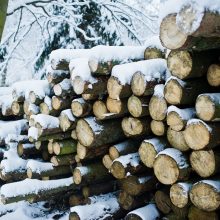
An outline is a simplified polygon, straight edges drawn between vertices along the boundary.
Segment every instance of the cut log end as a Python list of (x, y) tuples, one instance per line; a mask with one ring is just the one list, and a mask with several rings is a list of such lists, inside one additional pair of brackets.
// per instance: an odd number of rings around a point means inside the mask
[(59, 118), (60, 123), (60, 127), (64, 133), (66, 131), (72, 126), (72, 124), (67, 115), (63, 114), (61, 114)]
[(72, 102), (71, 107), (72, 112), (74, 116), (79, 117), (83, 114), (83, 109), (82, 105), (78, 102)]
[(45, 103), (41, 103), (40, 106), (40, 112), (43, 114), (49, 115), (50, 114), (50, 110), (48, 105)]
[(52, 106), (55, 110), (59, 110), (61, 106), (61, 99), (60, 101), (59, 97), (53, 96), (52, 99)]
[(220, 86), (220, 65), (218, 64), (213, 64), (209, 67), (207, 75), (207, 79), (208, 81), (211, 86)]
[(109, 154), (112, 160), (113, 160), (117, 159), (120, 155), (116, 147), (112, 146), (114, 147), (110, 147), (109, 150)]
[(73, 80), (72, 82), (73, 84), (73, 88), (75, 93), (79, 95), (83, 93), (85, 88), (85, 82), (80, 76), (76, 76)]
[(109, 111), (109, 112), (118, 114), (122, 111), (123, 105), (122, 101), (120, 100), (112, 99), (108, 97), (106, 102), (106, 106)]
[(165, 56), (165, 54), (160, 50), (157, 48), (153, 47), (151, 48), (147, 48), (144, 53), (144, 59), (146, 60), (160, 58), (164, 58)]
[(17, 101), (13, 101), (11, 108), (12, 112), (14, 115), (18, 115), (23, 112), (23, 108), (22, 110), (23, 106), (18, 103)]
[(32, 178), (33, 174), (31, 169), (29, 168), (27, 168), (27, 176), (30, 180)]
[(74, 183), (78, 185), (79, 184), (82, 182), (82, 175), (79, 169), (75, 168), (73, 174)]
[(97, 101), (93, 104), (93, 112), (96, 117), (97, 118), (103, 120), (101, 119), (105, 119), (106, 116), (104, 115), (108, 113), (108, 111), (104, 102), (99, 100)]
[(56, 84), (53, 88), (55, 95), (60, 96), (62, 93), (62, 88), (60, 84)]
[(143, 95), (145, 91), (146, 84), (145, 80), (145, 76), (140, 72), (138, 72), (134, 74), (132, 78), (131, 84), (131, 88), (134, 95), (139, 96)]
[(112, 165), (110, 170), (113, 176), (117, 179), (122, 179), (126, 177), (126, 172), (124, 166), (118, 161), (114, 161)]
[(137, 118), (127, 117), (129, 118), (124, 118), (122, 121), (122, 128), (126, 136), (135, 136), (141, 134), (143, 130), (143, 126), (140, 120), (136, 119)]
[(157, 136), (162, 136), (166, 134), (166, 126), (164, 122), (162, 121), (160, 121), (152, 120), (150, 124), (151, 129), (154, 135), (155, 134)]
[(114, 99), (119, 100), (121, 91), (122, 91), (123, 86), (120, 83), (115, 77), (110, 77), (108, 81), (107, 86), (108, 93), (110, 98)]
[(181, 131), (185, 126), (184, 122), (183, 122), (182, 118), (180, 118), (179, 114), (173, 111), (172, 111), (168, 113), (167, 116), (167, 123), (173, 130), (177, 131)]
[[(60, 146), (58, 142), (54, 142), (53, 144), (52, 142), (52, 146), (53, 150), (52, 150), (55, 155), (59, 155), (61, 150)], [(50, 143), (51, 143), (51, 142), (50, 141)], [(49, 146), (49, 145), (48, 144), (48, 146)], [(50, 145), (50, 147), (51, 147), (51, 146)], [(49, 150), (48, 149), (48, 151), (49, 151)], [(51, 151), (51, 150), (50, 149), (50, 151)]]
[(107, 168), (109, 171), (112, 165), (112, 161), (113, 162), (111, 158), (107, 153), (106, 155), (104, 155), (103, 159), (102, 157), (102, 162), (105, 168)]

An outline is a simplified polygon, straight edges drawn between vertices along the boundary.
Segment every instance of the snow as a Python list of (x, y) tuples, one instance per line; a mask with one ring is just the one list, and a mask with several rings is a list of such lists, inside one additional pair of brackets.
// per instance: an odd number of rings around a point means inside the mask
[[(52, 69), (51, 65), (48, 65), (46, 69), (46, 76), (50, 75), (54, 77), (57, 77), (62, 75), (63, 77), (63, 75), (68, 76), (69, 76), (69, 71), (61, 70), (56, 70)], [(57, 50), (53, 50), (51, 54), (56, 51)], [(58, 50), (60, 50), (59, 48)], [(62, 48), (61, 50), (63, 50)], [(67, 48), (66, 50), (68, 50)]]
[(123, 142), (122, 142), (114, 145), (114, 147), (118, 150), (116, 151), (121, 152), (125, 150), (127, 146), (134, 145), (130, 140), (128, 140)]
[(44, 102), (48, 107), (50, 111), (52, 108), (52, 100), (49, 96), (45, 96), (44, 101)]
[(27, 140), (28, 140), (28, 136), (26, 135), (22, 135), (12, 134), (8, 134), (6, 138), (5, 139), (5, 143), (8, 144), (11, 142), (17, 142), (15, 143), (21, 142)]
[(188, 197), (189, 192), (191, 189), (193, 184), (191, 183), (181, 182), (176, 183), (181, 186), (183, 190), (183, 195), (185, 195), (185, 197)]
[(83, 104), (87, 102), (82, 98), (76, 98), (78, 99), (73, 99), (72, 102), (77, 102), (81, 104)]
[(80, 218), (82, 220), (94, 220), (98, 219), (102, 220), (112, 216), (111, 213), (113, 213), (120, 209), (117, 199), (117, 196), (112, 193), (110, 193), (106, 194), (97, 196), (89, 197), (91, 204), (83, 205), (76, 206), (71, 208), (71, 212), (76, 212)]
[(42, 174), (41, 173), (46, 171), (53, 170), (53, 164), (49, 162), (45, 162), (29, 159), (31, 160), (28, 160), (26, 167), (30, 169), (32, 169), (30, 170), (34, 173)]
[(167, 115), (171, 112), (176, 112), (180, 117), (182, 119), (187, 121), (196, 115), (195, 108), (189, 108), (181, 109), (175, 106), (171, 105), (172, 106), (169, 106), (167, 111)]
[(55, 180), (46, 180), (28, 179), (23, 180), (18, 182), (10, 183), (6, 184), (1, 187), (0, 192), (1, 196), (6, 197), (4, 198), (9, 198), (21, 195), (37, 194), (36, 195), (40, 192), (44, 190), (53, 189), (60, 187), (69, 186), (73, 184), (72, 176), (68, 178)]
[(23, 143), (23, 148), (26, 149), (33, 148), (35, 145), (31, 143), (25, 143), (24, 145)]
[(152, 178), (152, 176), (145, 176), (143, 177), (139, 177), (138, 180), (139, 183), (142, 184), (146, 183), (146, 182)]
[(185, 87), (186, 84), (187, 83), (182, 80), (176, 77), (172, 76), (168, 78), (165, 84), (166, 87), (166, 85), (170, 80), (174, 80), (178, 82), (180, 85), (180, 86)]
[(71, 122), (75, 122), (76, 120), (76, 119), (72, 113), (72, 110), (70, 109), (65, 109), (67, 110), (63, 110), (61, 113), (61, 115), (66, 115)]
[(159, 84), (154, 87), (154, 92), (153, 96), (155, 96), (162, 99), (164, 98), (164, 84)]
[(80, 171), (81, 175), (82, 176), (86, 175), (89, 171), (89, 169), (85, 166), (79, 166), (81, 167), (76, 167), (76, 169)]
[(5, 115), (7, 110), (7, 109), (11, 109), (12, 104), (14, 100), (11, 94), (7, 95), (0, 96), (0, 103), (2, 114)]
[(180, 168), (181, 169), (190, 167), (189, 166), (188, 162), (183, 155), (184, 154), (180, 151), (174, 148), (168, 148), (162, 151), (157, 154), (156, 158), (160, 155), (167, 155), (174, 159)]
[(137, 72), (142, 72), (140, 73), (144, 74), (145, 78), (146, 81), (150, 81), (154, 79), (165, 79), (165, 75), (167, 70), (167, 67), (166, 60), (158, 58), (159, 59), (153, 59), (149, 60), (141, 61), (130, 63), (119, 65), (114, 66), (112, 70), (112, 76), (116, 77), (120, 82), (123, 85), (128, 84), (130, 85), (133, 74)]
[(127, 214), (134, 214), (138, 216), (143, 220), (155, 220), (159, 218), (160, 216), (159, 212), (155, 204), (150, 204), (148, 205), (147, 205), (143, 207), (130, 212)]
[(146, 40), (148, 41), (145, 41), (144, 46), (147, 48), (156, 48), (164, 52), (166, 49), (166, 48), (162, 46), (159, 36), (160, 35), (157, 35), (150, 37)]
[(89, 118), (84, 118), (84, 119), (89, 125), (95, 133), (96, 134), (100, 134), (103, 130), (103, 126), (97, 122), (96, 118), (94, 117), (87, 117)]
[(59, 85), (60, 85), (62, 89), (66, 91), (71, 89), (72, 88), (71, 81), (72, 80), (66, 78), (60, 82)]
[(192, 124), (202, 124), (207, 128), (210, 133), (212, 132), (212, 128), (209, 126), (203, 121), (199, 119), (191, 119), (187, 122), (187, 126), (188, 126)]
[(40, 110), (39, 106), (35, 105), (36, 104), (29, 103), (28, 107), (28, 111), (35, 115), (36, 113), (37, 115), (40, 111)]
[(38, 122), (42, 127), (44, 129), (51, 128), (55, 128), (57, 127), (58, 129), (59, 125), (59, 119), (56, 117), (49, 115), (41, 114), (37, 114), (39, 115), (31, 115), (31, 117), (30, 118), (34, 120), (35, 124), (35, 126)]
[(127, 155), (121, 156), (113, 161), (113, 162), (117, 161), (121, 163), (124, 166), (122, 167), (126, 167), (130, 164), (133, 167), (138, 167), (136, 166), (140, 165), (140, 157), (138, 153), (132, 153)]
[(214, 103), (219, 104), (220, 104), (220, 93), (205, 93), (201, 94), (197, 97), (199, 98), (201, 96), (206, 96), (210, 97), (210, 98)]
[(216, 192), (220, 192), (220, 181), (218, 180), (202, 180), (197, 183), (195, 185), (201, 182), (212, 186), (218, 191)]
[(12, 87), (0, 87), (0, 96), (5, 95), (13, 94), (12, 93)]
[(30, 137), (34, 139), (35, 140), (39, 139), (38, 138), (38, 129), (35, 127), (30, 127), (28, 130), (28, 137)]
[(146, 143), (149, 143), (153, 145), (155, 150), (156, 150), (157, 153), (160, 153), (158, 152), (163, 151), (166, 145), (165, 144), (162, 140), (163, 139), (157, 138), (153, 138), (149, 139), (143, 141)]

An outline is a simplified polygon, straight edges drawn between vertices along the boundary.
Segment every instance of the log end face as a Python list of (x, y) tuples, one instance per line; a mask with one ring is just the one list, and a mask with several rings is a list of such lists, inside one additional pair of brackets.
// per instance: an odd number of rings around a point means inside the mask
[(142, 142), (141, 146), (140, 144), (139, 152), (140, 158), (142, 162), (143, 162), (145, 166), (149, 168), (153, 168), (153, 166), (157, 153), (153, 146), (152, 145), (152, 144), (144, 142)]
[(152, 120), (150, 124), (151, 129), (154, 135), (155, 134), (157, 136), (161, 136), (165, 135), (166, 131), (165, 125), (164, 125), (163, 121), (160, 121)]
[(120, 156), (118, 150), (113, 146), (109, 148), (109, 154), (112, 160), (114, 160), (118, 158)]
[(75, 101), (71, 103), (71, 109), (74, 116), (79, 117), (83, 114), (83, 110), (82, 106), (79, 102)]
[(167, 123), (172, 129), (176, 131), (180, 131), (184, 128), (185, 124), (184, 125), (183, 121), (176, 112), (169, 112), (167, 115)]
[(75, 184), (79, 185), (82, 181), (82, 175), (79, 169), (75, 168), (73, 174), (73, 179)]
[(145, 91), (146, 86), (145, 77), (141, 72), (138, 72), (134, 74), (131, 81), (131, 89), (134, 95), (139, 96), (143, 95)]
[(27, 176), (30, 180), (32, 178), (33, 174), (31, 169), (29, 168), (27, 168)]
[(72, 81), (73, 89), (76, 94), (79, 95), (83, 93), (85, 88), (85, 83), (83, 79), (79, 76), (76, 76)]
[(119, 100), (121, 91), (122, 91), (123, 86), (120, 83), (115, 77), (111, 77), (108, 79), (107, 86), (107, 90), (110, 98), (114, 99)]
[(134, 136), (136, 136), (142, 133), (143, 129), (143, 126), (139, 120), (135, 118), (129, 117), (128, 118), (124, 118), (122, 121), (122, 128), (124, 132), (127, 137)]
[(130, 113), (133, 117), (140, 117), (142, 113), (142, 104), (140, 100), (136, 97), (135, 96), (131, 96), (128, 100), (128, 109)]
[(212, 64), (209, 68), (207, 73), (207, 77), (208, 83), (212, 86), (216, 86), (214, 87), (220, 86), (220, 65), (218, 64)]
[[(49, 142), (48, 145), (48, 152), (52, 152), (51, 151), (56, 155), (59, 155), (61, 150), (60, 147), (59, 143), (57, 142), (51, 143), (53, 142)], [(52, 149), (49, 148), (53, 147), (52, 148)]]
[(122, 179), (126, 177), (126, 174), (124, 166), (119, 162), (118, 161), (114, 161), (110, 169), (110, 171), (115, 178), (118, 179)]

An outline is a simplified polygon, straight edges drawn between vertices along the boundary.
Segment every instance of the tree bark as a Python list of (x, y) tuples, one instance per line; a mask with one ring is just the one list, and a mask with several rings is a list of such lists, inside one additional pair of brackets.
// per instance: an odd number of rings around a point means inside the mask
[(65, 139), (67, 140), (64, 140), (53, 142), (53, 153), (55, 153), (55, 155), (64, 155), (69, 154), (76, 153), (77, 149), (77, 142), (75, 140), (69, 139)]
[(40, 151), (36, 149), (34, 144), (30, 143), (24, 143), (26, 144), (20, 143), (17, 146), (17, 152), (20, 157), (22, 156), (24, 157), (39, 156), (40, 152)]
[(53, 166), (57, 167), (58, 166), (65, 166), (72, 165), (76, 163), (75, 159), (75, 155), (73, 154), (68, 154), (66, 155), (62, 155), (52, 156), (50, 160), (51, 163), (53, 163)]
[(53, 109), (61, 111), (67, 109), (69, 109), (71, 106), (71, 99), (69, 97), (65, 98), (60, 97), (56, 96), (53, 96), (52, 99), (52, 103), (51, 101), (52, 107)]
[(213, 220), (219, 220), (219, 216), (217, 212), (214, 211), (210, 212), (204, 211), (194, 206), (191, 206), (189, 210), (188, 217), (189, 220), (208, 220), (206, 219)]
[(66, 70), (56, 70), (51, 68), (47, 68), (49, 69), (47, 73), (46, 77), (48, 81), (51, 85), (54, 85), (59, 83), (66, 78), (70, 78), (70, 74), (69, 69), (65, 71)]

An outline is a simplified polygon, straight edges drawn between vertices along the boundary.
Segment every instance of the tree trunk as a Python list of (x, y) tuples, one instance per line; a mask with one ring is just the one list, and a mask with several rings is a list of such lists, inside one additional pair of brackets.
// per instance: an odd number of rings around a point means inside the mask
[(198, 208), (204, 211), (208, 211), (209, 212), (214, 211), (218, 209), (220, 205), (220, 189), (219, 180), (202, 180), (193, 185), (191, 190), (190, 193), (190, 198), (193, 204)]
[(145, 135), (149, 135), (151, 133), (150, 126), (150, 118), (140, 118), (126, 117), (127, 118), (123, 118), (121, 125), (125, 135), (128, 137), (133, 137)]
[(191, 206), (189, 210), (188, 217), (189, 220), (208, 220), (206, 219), (213, 220), (219, 220), (219, 216), (217, 212), (214, 211), (210, 212), (204, 211), (194, 206)]
[(214, 87), (220, 86), (220, 64), (213, 64), (211, 65), (210, 65), (207, 73), (207, 77), (208, 83), (212, 86), (216, 86)]
[(147, 139), (142, 142), (139, 148), (139, 152), (140, 158), (144, 165), (149, 168), (153, 168), (153, 165), (156, 157), (158, 153), (162, 151), (163, 150), (168, 147), (168, 145), (167, 141), (163, 138), (154, 138), (150, 139)]
[(182, 152), (176, 149), (172, 148), (167, 148), (159, 153), (156, 158), (153, 166), (154, 170), (154, 173), (159, 181), (163, 184), (168, 185), (174, 184), (176, 182), (180, 180), (187, 180), (189, 176), (191, 170), (186, 157)]
[(197, 119), (193, 119), (189, 121), (188, 121), (184, 134), (185, 140), (188, 145), (191, 149), (196, 150), (210, 149), (216, 147), (220, 144), (220, 135), (219, 137), (220, 131), (220, 124), (215, 122), (211, 123), (206, 123), (201, 120)]
[(71, 108), (72, 112), (75, 117), (84, 117), (90, 115), (92, 111), (92, 107), (91, 103), (87, 102), (82, 98), (77, 98), (79, 99), (74, 99), (71, 104)]
[(190, 156), (190, 163), (194, 171), (200, 176), (204, 178), (208, 177), (220, 172), (220, 154), (219, 152), (215, 152), (212, 150), (199, 150), (197, 151), (193, 151)]
[(186, 142), (184, 135), (184, 131), (177, 131), (173, 130), (169, 127), (167, 131), (167, 139), (170, 144), (172, 147), (177, 149), (181, 151), (186, 151), (190, 150), (190, 148)]
[(196, 101), (195, 107), (196, 109), (196, 113), (199, 118), (205, 121), (220, 121), (220, 93), (205, 93), (207, 94), (203, 94), (199, 95)]
[(57, 141), (53, 143), (53, 151), (55, 154), (56, 155), (64, 155), (69, 154), (76, 153), (77, 147), (77, 142), (74, 140), (70, 139), (66, 139), (66, 140)]
[(127, 100), (128, 99), (115, 100), (117, 99), (112, 99), (109, 97), (108, 97), (106, 102), (106, 106), (109, 111), (109, 112), (119, 114), (126, 114), (128, 113)]
[(80, 143), (85, 146), (88, 147), (97, 147), (123, 140), (125, 136), (124, 137), (123, 131), (121, 127), (121, 120), (114, 120), (98, 122), (94, 117), (90, 117), (88, 118), (80, 119), (77, 123), (76, 129), (77, 137)]
[(73, 115), (71, 109), (65, 109), (67, 110), (63, 110), (60, 115), (59, 118), (60, 123), (60, 127), (64, 133), (65, 132), (68, 130), (71, 130), (76, 128), (76, 119)]
[(53, 96), (52, 99), (52, 103), (51, 101), (52, 107), (53, 109), (61, 111), (67, 109), (69, 109), (71, 106), (71, 99), (69, 97), (65, 98), (60, 97), (56, 96)]
[(107, 84), (107, 91), (111, 99), (115, 99), (118, 100), (122, 98), (127, 98), (131, 96), (132, 94), (131, 86), (127, 84), (123, 85), (120, 82), (116, 77), (112, 76), (111, 76), (108, 81)]
[(157, 136), (162, 136), (166, 135), (167, 131), (167, 126), (165, 122), (164, 121), (160, 121), (152, 120), (150, 124), (150, 127), (153, 134)]
[(127, 107), (128, 105), (128, 109), (130, 113), (133, 117), (139, 117), (148, 116), (149, 114), (149, 105), (150, 97), (139, 97), (132, 95), (128, 100)]
[(69, 154), (65, 155), (62, 155), (52, 156), (50, 161), (52, 161), (50, 162), (54, 164), (52, 165), (56, 167), (59, 166), (65, 166), (72, 165), (76, 163), (75, 159), (75, 155), (73, 154)]
[(167, 64), (170, 71), (172, 75), (180, 79), (198, 78), (203, 76), (207, 73), (209, 65), (210, 65), (218, 60), (219, 51), (215, 50), (212, 50), (208, 51), (203, 51), (199, 52), (193, 51), (194, 52), (186, 51), (171, 51), (168, 56)]

